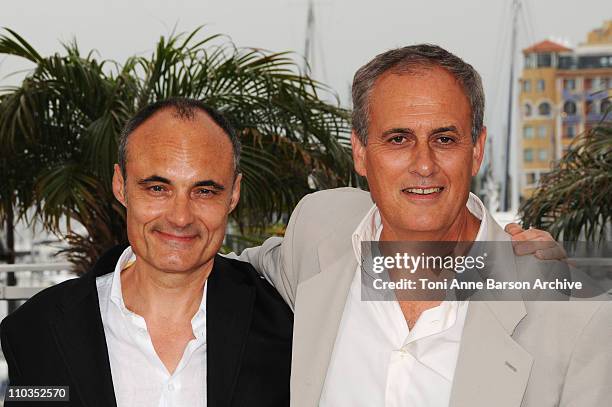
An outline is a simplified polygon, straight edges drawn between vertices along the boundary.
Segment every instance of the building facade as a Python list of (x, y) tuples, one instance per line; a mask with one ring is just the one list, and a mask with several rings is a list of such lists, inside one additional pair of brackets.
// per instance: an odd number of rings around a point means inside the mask
[(576, 137), (589, 129), (601, 120), (612, 121), (612, 114), (604, 114), (609, 110), (612, 93), (612, 20), (608, 20), (602, 27), (589, 32), (587, 41), (573, 49), (550, 40), (542, 41), (523, 50), (524, 58), (524, 66), (520, 80), (519, 102), (520, 106), (520, 119), (517, 133), (520, 139), (520, 190), (522, 198), (529, 197), (537, 185), (541, 176), (550, 170), (554, 162), (562, 157)]

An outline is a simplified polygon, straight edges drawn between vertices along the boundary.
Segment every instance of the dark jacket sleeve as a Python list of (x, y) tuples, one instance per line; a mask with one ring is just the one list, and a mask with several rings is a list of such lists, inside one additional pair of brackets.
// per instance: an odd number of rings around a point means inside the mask
[(8, 322), (10, 317), (6, 317), (0, 324), (0, 340), (3, 353), (5, 358), (8, 365), (9, 377), (9, 385), (18, 385), (20, 382), (20, 373), (16, 357), (11, 346), (11, 341), (15, 339), (10, 336), (9, 324)]

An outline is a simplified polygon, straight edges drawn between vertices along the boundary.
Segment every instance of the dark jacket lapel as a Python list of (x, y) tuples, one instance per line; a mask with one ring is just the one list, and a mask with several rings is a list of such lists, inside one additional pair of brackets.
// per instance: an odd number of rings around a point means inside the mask
[(65, 361), (75, 388), (70, 389), (71, 401), (78, 397), (84, 406), (116, 406), (115, 397), (105, 336), (101, 317), (95, 280), (97, 276), (113, 271), (114, 264), (99, 263), (93, 269), (78, 280), (75, 285), (63, 299), (58, 306), (57, 316), (54, 321), (50, 321), (61, 355)]
[(207, 281), (206, 302), (207, 330), (207, 393), (208, 405), (217, 407), (230, 405), (236, 384), (251, 322), (255, 293), (253, 284), (245, 273), (235, 272), (228, 260), (216, 255), (213, 269)]

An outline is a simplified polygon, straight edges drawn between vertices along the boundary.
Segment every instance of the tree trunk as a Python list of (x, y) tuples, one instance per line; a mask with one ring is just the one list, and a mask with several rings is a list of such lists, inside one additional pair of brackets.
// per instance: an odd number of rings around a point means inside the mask
[[(8, 252), (7, 261), (8, 264), (15, 264), (15, 260), (16, 258), (15, 253), (14, 230), (14, 216), (13, 212), (12, 207), (9, 206), (9, 208), (6, 219), (7, 233), (6, 231), (7, 249)], [(14, 272), (7, 272), (7, 286), (14, 286), (18, 283)], [(18, 306), (18, 300), (8, 300), (8, 314), (12, 313)]]

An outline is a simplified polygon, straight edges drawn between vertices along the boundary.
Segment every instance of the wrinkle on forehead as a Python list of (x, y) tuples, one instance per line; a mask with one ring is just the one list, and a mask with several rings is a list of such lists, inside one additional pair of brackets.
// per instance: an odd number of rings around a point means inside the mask
[(375, 85), (371, 96), (370, 111), (370, 124), (377, 124), (384, 127), (401, 127), (409, 124), (420, 127), (430, 125), (440, 126), (440, 122), (448, 122), (444, 125), (454, 124), (464, 131), (471, 131), (471, 110), (468, 99), (461, 86), (452, 75), (442, 68), (432, 68), (426, 71), (421, 70), (414, 74), (404, 75), (391, 72), (380, 77)]

